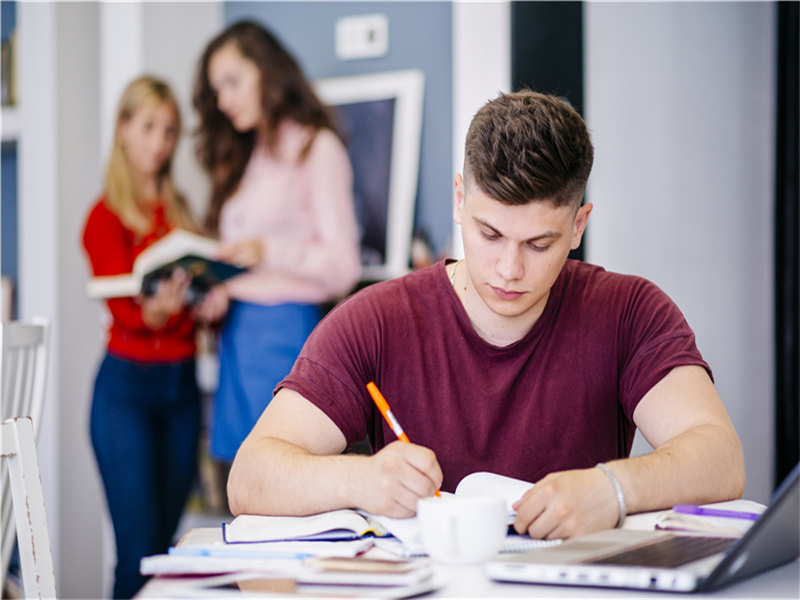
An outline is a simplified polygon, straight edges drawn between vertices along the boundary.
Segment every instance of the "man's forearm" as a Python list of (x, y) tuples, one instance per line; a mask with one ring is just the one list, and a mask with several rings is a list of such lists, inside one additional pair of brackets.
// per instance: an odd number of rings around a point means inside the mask
[(734, 429), (715, 425), (702, 425), (687, 431), (666, 442), (652, 452), (638, 457), (608, 463), (621, 483), (629, 513), (650, 511), (668, 508), (678, 503), (707, 503), (740, 498), (744, 490), (745, 476), (742, 449)]
[(358, 462), (367, 458), (359, 455), (335, 455), (325, 456), (315, 455), (293, 444), (274, 438), (247, 439), (236, 457), (229, 476), (228, 491), (230, 509), (233, 514), (307, 515), (335, 509), (353, 507), (352, 487), (357, 481)]

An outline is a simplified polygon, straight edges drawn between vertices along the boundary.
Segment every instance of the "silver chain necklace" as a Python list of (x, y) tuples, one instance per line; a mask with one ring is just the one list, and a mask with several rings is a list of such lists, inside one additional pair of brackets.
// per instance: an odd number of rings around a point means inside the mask
[(451, 287), (454, 287), (454, 282), (456, 270), (457, 266), (463, 261), (463, 259), (459, 259), (454, 265), (450, 275), (450, 279)]

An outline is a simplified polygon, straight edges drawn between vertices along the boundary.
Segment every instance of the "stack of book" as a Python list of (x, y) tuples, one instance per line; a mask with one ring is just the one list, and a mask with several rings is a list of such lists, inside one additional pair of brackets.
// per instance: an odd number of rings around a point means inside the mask
[[(432, 564), (422, 548), (417, 518), (395, 519), (376, 516), (358, 510), (338, 510), (301, 517), (241, 515), (217, 528), (194, 528), (167, 554), (145, 557), (141, 562), (141, 574), (161, 576), (146, 587), (147, 594), (180, 595), (199, 597), (206, 595), (218, 596), (227, 590), (238, 593), (253, 591), (258, 593), (406, 597), (437, 589), (442, 583), (435, 577)], [(533, 484), (489, 473), (475, 473), (462, 480), (456, 491), (457, 496), (501, 496), (508, 501), (510, 523), (514, 515), (510, 505)], [(555, 543), (510, 534), (502, 552), (517, 552)], [(169, 590), (162, 590), (159, 586), (169, 583)], [(174, 584), (177, 576), (180, 582), (179, 591)]]
[[(223, 538), (223, 528), (207, 528), (191, 530), (168, 554), (145, 557), (141, 562), (141, 574), (167, 576), (168, 593), (160, 588), (158, 578), (146, 588), (147, 594), (192, 597), (236, 595), (245, 592), (309, 595), (408, 597), (431, 591), (439, 586), (429, 560), (365, 555), (373, 546), (374, 532), (360, 529), (368, 520), (353, 511), (335, 511), (311, 517), (249, 517), (224, 526), (225, 535), (230, 542)], [(175, 585), (175, 576), (180, 576), (180, 585)], [(269, 521), (257, 523), (261, 518)]]

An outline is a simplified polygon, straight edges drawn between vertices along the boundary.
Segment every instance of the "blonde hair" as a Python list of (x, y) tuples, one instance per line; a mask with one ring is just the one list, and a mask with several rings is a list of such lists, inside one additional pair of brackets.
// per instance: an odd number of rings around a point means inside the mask
[[(181, 117), (178, 103), (168, 85), (162, 81), (149, 76), (142, 76), (131, 82), (123, 92), (118, 107), (113, 144), (105, 176), (106, 205), (117, 215), (125, 226), (140, 234), (146, 233), (151, 223), (140, 205), (141, 191), (131, 171), (120, 136), (120, 125), (131, 119), (136, 112), (143, 108), (166, 104), (172, 108), (177, 118), (177, 128), (180, 132)], [(170, 156), (158, 175), (159, 190), (165, 209), (166, 220), (171, 226), (196, 231), (197, 227), (184, 199), (175, 189), (171, 174), (172, 156)]]

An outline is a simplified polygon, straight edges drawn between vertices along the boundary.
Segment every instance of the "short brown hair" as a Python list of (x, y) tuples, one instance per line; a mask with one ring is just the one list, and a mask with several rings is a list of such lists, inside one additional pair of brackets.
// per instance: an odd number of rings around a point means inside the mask
[(501, 93), (499, 97), (486, 103), (473, 118), (466, 137), (464, 176), (467, 185), (475, 183), (484, 194), (505, 204), (522, 205), (535, 201), (548, 200), (559, 206), (579, 206), (592, 167), (594, 151), (588, 131), (582, 117), (566, 102), (556, 97), (528, 90), (522, 90), (511, 94)]

